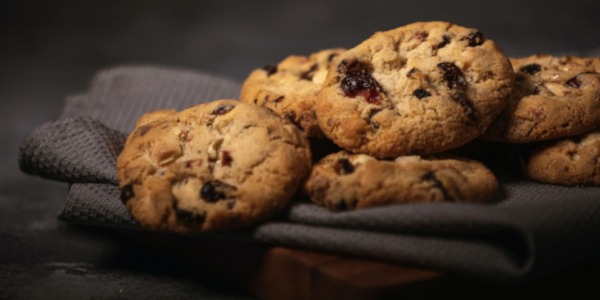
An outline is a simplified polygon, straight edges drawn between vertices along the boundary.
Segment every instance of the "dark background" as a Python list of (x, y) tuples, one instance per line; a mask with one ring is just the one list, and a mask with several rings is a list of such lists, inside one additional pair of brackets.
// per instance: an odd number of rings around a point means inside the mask
[[(198, 298), (239, 299), (245, 296), (172, 259), (134, 244), (115, 240), (97, 230), (84, 229), (56, 221), (56, 214), (67, 192), (66, 185), (27, 176), (18, 171), (17, 156), (19, 144), (27, 133), (44, 122), (58, 118), (64, 96), (85, 91), (92, 77), (98, 70), (124, 64), (149, 64), (201, 70), (240, 80), (254, 68), (280, 60), (290, 54), (306, 54), (324, 48), (354, 46), (375, 32), (394, 28), (415, 21), (444, 20), (479, 29), (500, 44), (509, 56), (523, 56), (536, 53), (595, 55), (600, 51), (600, 1), (540, 1), (506, 0), (492, 4), (487, 1), (384, 1), (374, 0), (352, 1), (99, 1), (63, 1), (0, 1), (0, 164), (0, 298), (58, 298)], [(588, 266), (578, 266), (550, 279), (551, 283), (564, 284), (565, 288), (591, 288), (600, 283), (600, 263), (596, 262)]]

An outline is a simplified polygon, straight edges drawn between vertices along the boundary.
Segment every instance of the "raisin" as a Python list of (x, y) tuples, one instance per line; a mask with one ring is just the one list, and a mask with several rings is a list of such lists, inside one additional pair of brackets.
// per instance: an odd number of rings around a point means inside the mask
[(470, 33), (467, 37), (468, 42), (468, 46), (473, 47), (477, 46), (482, 45), (485, 41), (484, 35), (479, 31), (477, 31)]
[(222, 115), (227, 113), (232, 110), (235, 106), (236, 105), (229, 104), (225, 104), (217, 107), (212, 113), (214, 115)]
[(304, 72), (300, 77), (302, 80), (312, 81), (313, 76), (317, 69), (317, 64), (313, 64), (308, 71)]
[(478, 122), (479, 120), (476, 109), (475, 109), (474, 105), (464, 94), (460, 93), (461, 94), (452, 95), (452, 99), (463, 107), (463, 111), (467, 114), (468, 118), (473, 122)]
[(206, 217), (205, 213), (199, 214), (187, 211), (176, 209), (175, 210), (176, 217), (178, 222), (183, 224), (186, 225), (199, 225), (203, 224), (206, 218)]
[(541, 71), (541, 67), (540, 65), (536, 63), (532, 63), (524, 66), (519, 69), (520, 71), (521, 72), (531, 74), (533, 75), (534, 74)]
[(332, 62), (334, 58), (338, 56), (338, 54), (337, 53), (333, 53), (329, 55), (327, 59), (328, 62)]
[(423, 89), (417, 89), (413, 92), (413, 96), (418, 97), (416, 98), (420, 99), (431, 96), (431, 94), (427, 91)]
[(574, 88), (579, 88), (581, 86), (581, 82), (576, 76), (566, 81), (566, 85), (571, 87)]
[(442, 41), (434, 48), (436, 49), (440, 49), (444, 47), (449, 44), (451, 40), (450, 36), (446, 35), (445, 34), (442, 38)]
[(336, 167), (338, 173), (342, 175), (350, 174), (354, 172), (355, 170), (354, 166), (352, 164), (347, 158), (341, 158), (337, 160)]
[(120, 197), (121, 201), (125, 204), (127, 203), (129, 199), (133, 198), (135, 196), (133, 188), (134, 187), (130, 184), (125, 184), (120, 190)]
[(448, 88), (460, 87), (461, 88), (466, 87), (466, 82), (463, 73), (460, 68), (453, 63), (447, 62), (442, 62), (437, 65), (443, 72), (443, 77), (447, 82)]
[(424, 180), (431, 182), (433, 187), (439, 189), (444, 197), (444, 200), (450, 201), (454, 201), (453, 197), (450, 194), (446, 188), (443, 184), (437, 177), (433, 171), (429, 171), (421, 178)]
[(418, 69), (414, 68), (413, 67), (410, 71), (409, 69), (409, 73), (408, 71), (406, 75), (408, 77), (411, 77), (418, 72), (419, 72)]
[(222, 151), (221, 161), (221, 165), (224, 166), (230, 166), (233, 160), (233, 159), (229, 152), (227, 151)]
[(267, 72), (267, 76), (271, 76), (273, 74), (277, 72), (277, 66), (272, 64), (265, 65), (267, 66), (262, 67), (263, 70)]
[(379, 104), (380, 100), (380, 93), (381, 89), (379, 85), (369, 72), (364, 64), (356, 61), (349, 63), (342, 61), (338, 67), (338, 70), (345, 75), (341, 81), (341, 87), (347, 97), (354, 97), (361, 95), (365, 98), (368, 103), (375, 104)]
[(202, 199), (203, 199), (209, 202), (215, 202), (221, 199), (225, 198), (225, 194), (221, 191), (220, 192), (218, 188), (222, 183), (223, 182), (216, 180), (212, 180), (214, 181), (209, 181), (205, 183), (201, 189), (200, 195)]

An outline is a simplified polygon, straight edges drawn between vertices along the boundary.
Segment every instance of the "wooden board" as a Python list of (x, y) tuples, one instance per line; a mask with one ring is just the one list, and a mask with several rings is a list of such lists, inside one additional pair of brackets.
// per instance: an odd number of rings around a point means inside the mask
[(282, 247), (269, 247), (253, 243), (224, 240), (212, 240), (163, 234), (118, 231), (118, 235), (125, 237), (174, 256), (229, 284), (233, 285), (252, 295), (264, 300), (277, 299), (368, 299), (393, 298), (418, 291), (419, 287), (427, 286), (443, 277), (441, 273), (368, 260), (343, 256)]

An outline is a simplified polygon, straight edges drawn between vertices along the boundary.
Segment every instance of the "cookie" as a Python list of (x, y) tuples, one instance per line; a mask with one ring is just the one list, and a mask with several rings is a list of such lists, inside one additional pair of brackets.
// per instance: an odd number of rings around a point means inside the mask
[(548, 143), (538, 147), (532, 151), (524, 166), (524, 171), (528, 177), (537, 181), (547, 183), (569, 185), (600, 185), (600, 131), (596, 131), (576, 138), (569, 138)]
[(508, 108), (490, 126), (482, 138), (498, 141), (514, 143), (523, 143), (548, 140), (582, 134), (590, 131), (599, 126), (600, 122), (600, 58), (560, 57), (555, 57), (547, 55), (534, 55), (529, 57), (511, 59), (517, 77), (513, 94), (510, 98)]
[(314, 166), (309, 177), (304, 185), (305, 192), (309, 195), (312, 202), (333, 210), (349, 210), (394, 204), (424, 202), (487, 202), (493, 198), (498, 189), (498, 183), (494, 175), (484, 166), (476, 161), (453, 159), (424, 159), (419, 156), (405, 156), (399, 157), (394, 161), (379, 160), (371, 156), (360, 154), (352, 154), (342, 151), (326, 157)]
[(143, 226), (153, 229), (180, 232), (207, 231), (243, 227), (265, 219), (286, 205), (310, 170), (311, 158), (308, 142), (302, 133), (292, 124), (267, 109), (233, 100), (219, 100), (192, 107), (178, 113), (170, 113), (140, 126), (133, 131), (117, 161), (118, 175), (122, 199), (135, 219)]
[(269, 65), (253, 71), (244, 82), (240, 96), (240, 101), (256, 104), (271, 109), (281, 116), (288, 119), (298, 126), (308, 137), (315, 138), (324, 137), (316, 122), (315, 109), (317, 98), (331, 62), (344, 49), (327, 49), (312, 54), (308, 57), (296, 55), (289, 56), (276, 65)]
[(317, 117), (319, 126), (326, 135), (341, 147), (355, 153), (363, 153), (378, 157), (396, 157), (400, 155), (436, 153), (463, 145), (483, 133), (492, 120), (501, 112), (511, 91), (514, 79), (514, 73), (508, 59), (494, 42), (486, 38), (480, 31), (443, 22), (413, 23), (390, 31), (377, 33), (356, 47), (341, 54), (332, 62), (317, 103)]

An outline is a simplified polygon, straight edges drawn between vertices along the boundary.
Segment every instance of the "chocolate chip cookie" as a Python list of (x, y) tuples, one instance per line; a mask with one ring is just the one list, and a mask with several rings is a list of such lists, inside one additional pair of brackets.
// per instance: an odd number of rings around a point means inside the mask
[(317, 120), (322, 131), (338, 145), (354, 153), (363, 153), (379, 157), (395, 157), (400, 155), (436, 153), (463, 145), (483, 133), (490, 123), (504, 107), (514, 81), (514, 73), (508, 59), (495, 43), (483, 35), (480, 31), (443, 22), (428, 22), (411, 24), (393, 30), (377, 33), (356, 47), (338, 55), (331, 65), (317, 103)]
[(600, 125), (600, 68), (600, 59), (596, 58), (564, 57), (555, 57), (548, 55), (534, 55), (529, 57), (511, 59), (517, 77), (513, 94), (510, 99), (508, 107), (490, 126), (482, 138), (499, 141), (515, 143), (522, 143), (547, 140), (577, 135), (589, 132)]
[(344, 49), (326, 49), (312, 54), (308, 57), (296, 55), (289, 56), (276, 65), (269, 65), (253, 71), (244, 82), (240, 96), (240, 101), (261, 105), (274, 111), (281, 116), (290, 120), (308, 136), (313, 138), (324, 137), (316, 122), (315, 109), (317, 96), (321, 89), (321, 85), (324, 81), (331, 62)]
[(494, 175), (483, 165), (475, 161), (459, 159), (425, 159), (418, 156), (402, 156), (393, 161), (379, 160), (371, 156), (360, 154), (353, 154), (343, 151), (327, 156), (315, 165), (304, 187), (312, 202), (327, 207), (332, 210), (349, 210), (393, 204), (420, 202), (487, 202), (493, 198), (498, 189), (498, 183)]
[(551, 142), (538, 147), (532, 151), (524, 166), (525, 171), (527, 176), (537, 181), (556, 184), (573, 185), (600, 185), (600, 130), (573, 138), (569, 138)]
[(300, 183), (310, 170), (311, 158), (308, 142), (302, 133), (291, 123), (282, 119), (267, 109), (233, 100), (220, 100), (192, 107), (178, 113), (169, 113), (137, 127), (131, 134), (117, 162), (119, 180), (122, 199), (134, 217), (141, 225), (153, 229), (181, 232), (220, 230), (245, 226), (266, 218), (282, 208), (294, 194)]

